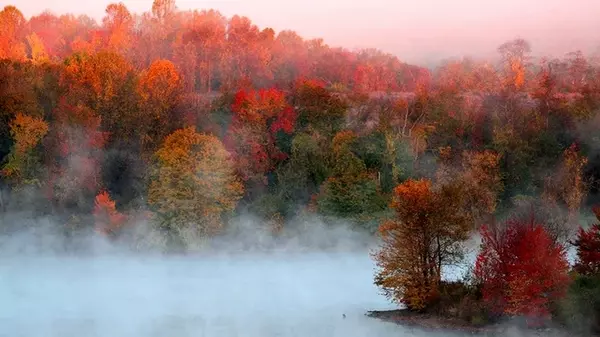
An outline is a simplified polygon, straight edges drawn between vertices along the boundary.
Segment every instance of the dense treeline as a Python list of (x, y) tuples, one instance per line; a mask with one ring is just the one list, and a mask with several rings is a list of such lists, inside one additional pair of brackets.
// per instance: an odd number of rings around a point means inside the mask
[[(2, 40), (0, 74), (2, 81), (0, 152), (2, 163), (2, 209), (18, 209), (28, 203), (20, 191), (34, 188), (45, 192), (43, 200), (35, 200), (36, 212), (66, 215), (89, 214), (94, 206), (94, 197), (105, 192), (120, 211), (153, 205), (156, 182), (153, 177), (161, 176), (159, 148), (167, 145), (167, 136), (177, 137), (176, 130), (192, 127), (196, 132), (211, 135), (210, 142), (219, 142), (232, 157), (233, 173), (244, 185), (243, 200), (231, 209), (251, 209), (267, 216), (287, 217), (317, 193), (332, 169), (329, 151), (335, 133), (344, 129), (349, 105), (343, 93), (351, 89), (365, 91), (413, 91), (418, 83), (428, 81), (428, 70), (400, 62), (396, 57), (372, 49), (356, 53), (325, 45), (322, 40), (304, 40), (292, 31), (275, 32), (269, 28), (261, 30), (244, 17), (226, 18), (214, 10), (178, 11), (173, 2), (156, 0), (148, 14), (134, 15), (122, 4), (110, 4), (100, 25), (87, 16), (57, 15), (47, 12), (26, 20), (16, 7), (7, 6), (0, 13)], [(285, 183), (291, 184), (284, 199), (268, 192)], [(267, 196), (287, 204), (271, 205)], [(303, 160), (317, 160), (320, 168)], [(318, 145), (312, 136), (319, 134)]]
[[(569, 282), (564, 252), (589, 205), (595, 204), (600, 168), (597, 134), (600, 102), (600, 63), (578, 51), (557, 59), (532, 59), (529, 43), (519, 38), (499, 46), (500, 61), (492, 63), (466, 59), (448, 61), (433, 71), (404, 63), (394, 56), (370, 49), (357, 52), (327, 46), (321, 39), (305, 40), (293, 32), (258, 28), (246, 17), (226, 18), (214, 10), (177, 11), (173, 0), (155, 0), (150, 12), (135, 16), (122, 3), (109, 5), (101, 24), (85, 16), (42, 14), (25, 19), (16, 7), (6, 6), (0, 13), (0, 209), (3, 219), (10, 213), (27, 211), (33, 217), (52, 216), (66, 234), (89, 228), (114, 239), (138, 221), (148, 223), (159, 239), (154, 241), (170, 247), (188, 248), (227, 230), (230, 217), (248, 212), (261, 217), (274, 233), (286, 228), (287, 221), (302, 214), (315, 214), (324, 219), (339, 219), (382, 236), (384, 246), (375, 256), (381, 269), (375, 280), (390, 297), (416, 310), (425, 310), (442, 302), (448, 291), (465, 291), (459, 298), (464, 308), (483, 299), (490, 316), (513, 314), (542, 315), (551, 311), (555, 299), (564, 298)], [(473, 271), (476, 282), (453, 290), (442, 282), (442, 267), (460, 260), (463, 242), (476, 230), (481, 230), (482, 248)], [(595, 226), (588, 232), (581, 230), (574, 244), (580, 249), (577, 271), (595, 279), (599, 257)], [(2, 230), (20, 226), (5, 219)], [(571, 289), (571, 297), (582, 301), (581, 293)], [(526, 279), (546, 280), (531, 286)]]

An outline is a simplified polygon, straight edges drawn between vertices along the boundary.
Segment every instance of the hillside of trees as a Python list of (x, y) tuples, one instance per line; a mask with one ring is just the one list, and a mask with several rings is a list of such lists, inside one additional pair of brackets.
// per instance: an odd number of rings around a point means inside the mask
[[(583, 216), (597, 203), (600, 172), (600, 61), (577, 51), (559, 58), (535, 59), (530, 56), (532, 45), (520, 38), (498, 46), (499, 63), (465, 59), (448, 61), (433, 70), (404, 63), (399, 58), (374, 49), (354, 51), (328, 46), (322, 39), (306, 40), (291, 31), (262, 30), (245, 17), (225, 17), (215, 10), (179, 11), (172, 0), (155, 0), (150, 12), (133, 14), (121, 3), (110, 4), (101, 23), (86, 16), (42, 14), (26, 19), (15, 6), (5, 6), (0, 15), (0, 232), (9, 233), (23, 228), (18, 219), (51, 217), (57, 229), (67, 236), (90, 229), (112, 241), (136, 223), (146, 222), (167, 248), (185, 249), (226, 232), (231, 219), (246, 213), (260, 218), (274, 235), (285, 230), (289, 221), (308, 214), (327, 221), (341, 221), (381, 237), (383, 246), (374, 256), (380, 268), (375, 281), (390, 298), (418, 312), (438, 306), (450, 291), (465, 309), (479, 303), (487, 309), (488, 318), (520, 314), (545, 317), (565, 295), (576, 301), (599, 296), (600, 233), (597, 224), (588, 230)], [(478, 231), (483, 241), (473, 273), (476, 285), (453, 288), (442, 281), (442, 267), (462, 259), (462, 242)], [(578, 249), (578, 262), (572, 271), (566, 260), (566, 250), (573, 245)], [(591, 317), (594, 307), (580, 317)], [(584, 288), (595, 295), (581, 295)]]

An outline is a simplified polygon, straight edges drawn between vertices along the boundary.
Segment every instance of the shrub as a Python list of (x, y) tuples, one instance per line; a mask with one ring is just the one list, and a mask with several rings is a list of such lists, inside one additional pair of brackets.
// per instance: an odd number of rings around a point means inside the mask
[(558, 321), (574, 332), (581, 333), (600, 333), (600, 277), (575, 274), (574, 279), (570, 286), (566, 296), (563, 300), (559, 302), (555, 310)]

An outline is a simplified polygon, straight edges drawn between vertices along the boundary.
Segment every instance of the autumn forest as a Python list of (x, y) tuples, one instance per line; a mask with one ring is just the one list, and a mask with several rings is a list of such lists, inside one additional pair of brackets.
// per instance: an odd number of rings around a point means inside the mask
[[(390, 299), (416, 312), (435, 312), (481, 325), (508, 316), (526, 316), (529, 324), (542, 324), (551, 319), (573, 329), (600, 329), (600, 197), (598, 183), (600, 172), (600, 60), (576, 50), (559, 58), (533, 58), (530, 42), (517, 38), (498, 46), (496, 60), (454, 59), (430, 69), (402, 62), (400, 57), (372, 49), (356, 51), (330, 46), (320, 39), (305, 40), (293, 31), (256, 27), (248, 17), (226, 17), (214, 10), (181, 11), (172, 0), (155, 0), (148, 13), (133, 14), (121, 2), (108, 5), (101, 23), (87, 16), (57, 15), (47, 11), (28, 19), (13, 5), (0, 10), (0, 232), (4, 235), (20, 230), (19, 218), (52, 218), (57, 230), (69, 238), (79, 231), (90, 231), (109, 240), (117, 240), (140, 222), (148, 225), (155, 238), (151, 243), (166, 251), (189, 251), (226, 232), (232, 219), (248, 213), (262, 220), (267, 231), (276, 236), (298, 217), (317, 217), (325, 222), (340, 222), (381, 239), (380, 249), (372, 255), (379, 268), (374, 281)], [(482, 242), (468, 281), (445, 281), (442, 269), (464, 259), (464, 242), (476, 235)], [(569, 250), (577, 252), (573, 264), (566, 259)]]

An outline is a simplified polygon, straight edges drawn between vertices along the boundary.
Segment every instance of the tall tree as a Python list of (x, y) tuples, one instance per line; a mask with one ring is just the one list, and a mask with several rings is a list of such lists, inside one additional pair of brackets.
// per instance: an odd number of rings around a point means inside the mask
[(288, 30), (280, 31), (275, 39), (272, 50), (272, 55), (271, 70), (277, 83), (283, 85), (287, 85), (297, 79), (308, 76), (308, 57), (307, 50), (304, 46), (304, 41), (297, 33)]
[(386, 296), (394, 301), (405, 305), (412, 310), (422, 310), (428, 308), (439, 296), (439, 285), (442, 278), (441, 269), (443, 265), (455, 263), (461, 257), (460, 242), (467, 239), (471, 223), (471, 219), (465, 207), (463, 190), (454, 185), (444, 185), (434, 189), (429, 180), (408, 180), (395, 188), (391, 206), (396, 214), (395, 219), (384, 222), (379, 229), (382, 240), (382, 246), (374, 256), (379, 268), (375, 278), (375, 284), (382, 288)]
[(226, 31), (228, 50), (228, 57), (224, 70), (227, 75), (225, 82), (227, 86), (239, 88), (240, 86), (253, 85), (257, 85), (263, 80), (270, 79), (271, 75), (268, 68), (268, 63), (270, 59), (270, 50), (265, 48), (263, 42), (267, 39), (274, 39), (273, 34), (267, 34), (260, 31), (256, 25), (252, 24), (251, 20), (246, 17), (241, 17), (236, 15), (229, 20)]
[(65, 43), (68, 36), (64, 36), (63, 22), (61, 22), (60, 18), (47, 11), (39, 15), (31, 17), (28, 23), (29, 28), (28, 43), (28, 53), (31, 58), (35, 60), (34, 54), (42, 50), (46, 53), (48, 57), (53, 59), (66, 56), (68, 45)]
[(33, 117), (42, 117), (43, 111), (38, 101), (38, 96), (36, 93), (36, 85), (39, 81), (37, 69), (31, 64), (17, 62), (9, 60), (0, 60), (0, 163), (9, 152), (14, 142), (10, 133), (11, 128), (10, 124), (16, 117), (19, 113)]
[[(113, 132), (121, 127), (121, 119), (134, 111), (125, 111), (128, 113), (123, 115), (124, 96), (136, 97), (130, 90), (133, 79), (132, 73), (133, 67), (124, 57), (116, 53), (103, 51), (92, 55), (77, 53), (68, 58), (65, 62), (65, 68), (61, 75), (60, 83), (66, 92), (65, 97), (71, 105), (83, 105), (90, 108), (102, 118), (102, 131)], [(126, 107), (132, 110), (130, 106)]]
[(521, 38), (506, 42), (498, 47), (498, 51), (502, 58), (504, 69), (504, 84), (509, 90), (518, 91), (524, 88), (528, 74), (529, 56), (531, 49), (529, 42)]
[(176, 7), (175, 0), (154, 0), (152, 7), (152, 15), (156, 18), (162, 23), (169, 19), (170, 16), (176, 11)]
[[(180, 66), (183, 69), (189, 69), (194, 73), (188, 74), (190, 83), (187, 85), (191, 91), (196, 88), (195, 78), (194, 74), (198, 74), (200, 82), (198, 83), (200, 91), (210, 92), (214, 85), (215, 79), (215, 74), (225, 60), (226, 44), (225, 45), (227, 19), (220, 13), (214, 10), (200, 12), (194, 11), (191, 18), (186, 24), (176, 45)], [(220, 80), (224, 80), (221, 76)]]
[(141, 99), (141, 107), (144, 112), (144, 118), (139, 120), (142, 134), (144, 147), (153, 153), (166, 136), (177, 128), (181, 126), (181, 122), (182, 116), (178, 115), (178, 109), (181, 104), (183, 89), (183, 82), (181, 77), (174, 64), (166, 60), (157, 60), (151, 64), (151, 66), (141, 74), (138, 82), (137, 91)]
[(133, 36), (132, 35), (132, 31), (134, 22), (131, 14), (124, 4), (120, 2), (121, 3), (113, 3), (108, 5), (105, 11), (106, 15), (103, 19), (103, 24), (108, 33), (106, 45), (110, 50), (122, 53), (126, 52), (131, 46)]
[(35, 63), (42, 63), (48, 60), (49, 56), (41, 39), (34, 32), (26, 37), (30, 56), (31, 60)]

